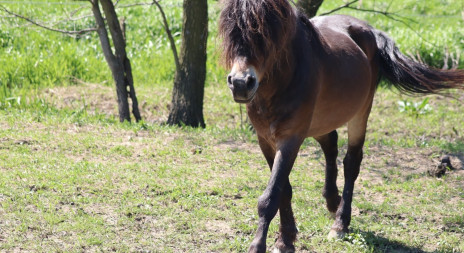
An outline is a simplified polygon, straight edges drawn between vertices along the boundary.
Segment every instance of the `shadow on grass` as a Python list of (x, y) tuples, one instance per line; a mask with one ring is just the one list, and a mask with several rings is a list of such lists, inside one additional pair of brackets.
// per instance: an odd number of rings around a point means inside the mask
[(393, 240), (380, 236), (373, 234), (375, 233), (356, 230), (349, 234), (344, 240), (349, 241), (354, 244), (360, 243), (359, 241), (360, 239), (364, 242), (360, 242), (373, 252), (379, 252), (385, 253), (383, 252), (408, 253), (425, 253), (429, 252), (419, 248), (409, 246), (401, 242)]
[(454, 156), (459, 159), (463, 167), (464, 167), (464, 152), (463, 154), (464, 148), (464, 142), (460, 141), (458, 142), (452, 143), (448, 143), (442, 147), (444, 152), (446, 152), (450, 153), (451, 156)]

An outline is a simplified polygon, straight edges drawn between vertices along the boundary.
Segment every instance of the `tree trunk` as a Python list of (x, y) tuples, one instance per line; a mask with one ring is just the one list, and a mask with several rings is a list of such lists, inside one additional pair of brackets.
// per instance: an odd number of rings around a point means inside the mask
[(299, 0), (298, 3), (298, 5), (305, 13), (310, 18), (315, 16), (319, 8), (323, 2), (323, 0)]
[(203, 106), (204, 88), (206, 77), (206, 50), (208, 31), (208, 19), (207, 0), (184, 0), (183, 5), (183, 19), (182, 42), (180, 52), (179, 67), (176, 71), (172, 96), (172, 102), (168, 119), (167, 124), (172, 125), (183, 125), (195, 127), (205, 127), (203, 115)]
[(140, 114), (138, 107), (138, 103), (135, 92), (132, 75), (130, 62), (127, 56), (125, 48), (126, 45), (124, 35), (122, 30), (113, 4), (111, 0), (100, 0), (108, 25), (115, 50), (114, 54), (110, 42), (104, 19), (100, 10), (99, 4), (99, 0), (92, 0), (92, 10), (98, 27), (97, 30), (105, 58), (111, 70), (116, 86), (118, 101), (119, 118), (121, 122), (126, 121), (131, 121), (128, 98), (129, 96), (132, 101), (133, 113), (136, 121), (142, 120)]

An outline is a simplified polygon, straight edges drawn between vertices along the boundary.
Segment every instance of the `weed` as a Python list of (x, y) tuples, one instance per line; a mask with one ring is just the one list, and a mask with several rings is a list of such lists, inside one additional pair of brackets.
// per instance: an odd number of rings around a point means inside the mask
[(426, 114), (432, 111), (432, 107), (429, 104), (429, 98), (425, 98), (420, 102), (412, 102), (408, 100), (399, 101), (397, 102), (399, 106), (399, 111), (403, 113), (409, 114), (409, 115), (417, 118), (421, 115)]

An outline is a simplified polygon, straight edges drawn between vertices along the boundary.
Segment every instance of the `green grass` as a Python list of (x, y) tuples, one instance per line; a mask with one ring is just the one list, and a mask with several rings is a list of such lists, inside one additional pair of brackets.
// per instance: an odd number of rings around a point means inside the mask
[[(72, 111), (47, 109), (39, 110), (14, 108), (1, 111), (0, 182), (2, 249), (8, 251), (21, 249), (35, 251), (107, 251), (111, 250), (126, 251), (149, 250), (157, 252), (245, 252), (257, 225), (256, 200), (265, 187), (269, 173), (252, 134), (247, 131), (221, 126), (209, 126), (205, 130), (172, 128), (155, 124), (120, 124), (113, 120), (101, 120), (105, 116), (85, 114), (71, 116)], [(434, 165), (433, 161), (427, 159), (427, 152), (445, 152), (440, 146), (410, 147), (394, 143), (389, 146), (382, 145), (368, 135), (368, 145), (366, 157), (355, 194), (352, 232), (345, 241), (329, 242), (325, 238), (331, 224), (321, 193), (323, 182), (323, 157), (313, 142), (305, 143), (291, 176), (294, 192), (294, 208), (299, 230), (297, 246), (300, 252), (346, 251), (351, 252), (383, 252), (388, 250), (449, 252), (462, 250), (462, 229), (463, 193), (461, 172), (450, 172), (442, 181), (429, 177), (422, 169), (408, 163), (408, 159), (418, 159), (417, 166)], [(407, 121), (416, 119), (402, 113), (396, 108), (396, 112), (388, 114), (389, 118), (401, 117)], [(273, 221), (268, 244), (272, 245), (278, 226)], [(377, 114), (384, 109), (380, 104), (373, 112), (373, 119), (381, 117)], [(381, 131), (374, 121), (369, 129)], [(379, 94), (392, 96), (382, 89)], [(377, 151), (381, 148), (388, 149), (387, 153)], [(413, 138), (399, 132), (405, 139)]]
[[(264, 189), (270, 173), (258, 147), (254, 133), (249, 130), (244, 116), (240, 117), (240, 106), (234, 103), (223, 81), (227, 71), (220, 67), (216, 33), (218, 8), (216, 1), (210, 1), (210, 38), (208, 50), (208, 77), (205, 92), (205, 109), (206, 129), (174, 128), (159, 124), (167, 118), (174, 64), (160, 21), (158, 11), (153, 7), (124, 8), (119, 12), (128, 22), (128, 50), (133, 65), (136, 87), (145, 123), (120, 124), (115, 116), (116, 101), (110, 74), (100, 51), (96, 34), (76, 39), (28, 26), (24, 22), (8, 18), (0, 18), (0, 251), (67, 252), (97, 251), (208, 252), (242, 252), (247, 250), (257, 226), (257, 199)], [(321, 195), (323, 183), (323, 154), (314, 140), (305, 141), (291, 175), (294, 192), (293, 206), (299, 230), (297, 252), (464, 252), (463, 224), (464, 200), (463, 170), (450, 171), (441, 179), (429, 177), (426, 170), (437, 165), (440, 155), (451, 154), (455, 166), (463, 162), (464, 136), (462, 91), (451, 94), (461, 100), (429, 95), (425, 103), (431, 108), (425, 113), (417, 113), (424, 97), (412, 98), (379, 87), (370, 119), (362, 170), (355, 189), (351, 234), (343, 241), (329, 242), (326, 237), (332, 223)], [(419, 53), (424, 60), (441, 68), (445, 46), (452, 52), (463, 52), (463, 21), (461, 17), (462, 3), (458, 1), (393, 1), (390, 10), (420, 22), (410, 24), (414, 31), (403, 24), (378, 15), (350, 10), (341, 11), (368, 20), (373, 26), (389, 32), (404, 52)], [(69, 1), (67, 5), (56, 5), (56, 0), (46, 5), (5, 4), (8, 8), (39, 20), (57, 21), (57, 16), (89, 3)], [(181, 26), (181, 1), (162, 1), (177, 39)], [(61, 29), (93, 25), (92, 18), (59, 25)], [(388, 6), (389, 1), (363, 1), (363, 7), (381, 9)], [(340, 128), (340, 166), (346, 147), (346, 128)], [(278, 228), (277, 217), (270, 227), (268, 246), (272, 247)], [(341, 5), (343, 1), (326, 1), (320, 12), (326, 11)], [(399, 103), (410, 100), (411, 106), (402, 113)], [(85, 7), (78, 16), (89, 13)], [(343, 179), (342, 171), (339, 186)]]
[[(57, 109), (44, 104), (29, 108), (11, 108), (0, 111), (1, 122), (0, 143), (0, 213), (1, 249), (7, 251), (21, 250), (36, 251), (98, 251), (211, 252), (241, 252), (246, 250), (255, 231), (257, 222), (256, 203), (268, 180), (269, 172), (252, 132), (239, 127), (239, 119), (211, 124), (205, 129), (173, 128), (155, 123), (121, 124), (105, 115), (67, 109)], [(458, 116), (463, 106), (435, 96), (430, 97), (429, 102), (433, 107), (432, 112), (417, 117), (401, 112), (395, 103), (402, 98), (387, 90), (380, 89), (372, 113), (362, 171), (356, 187), (353, 209), (352, 233), (343, 241), (329, 242), (326, 237), (332, 222), (326, 210), (321, 191), (323, 184), (323, 155), (314, 141), (309, 140), (304, 144), (291, 175), (294, 192), (294, 209), (299, 231), (297, 246), (298, 252), (355, 252), (416, 251), (459, 252), (463, 250), (462, 223), (463, 202), (462, 170), (450, 172), (442, 179), (430, 178), (424, 170), (434, 165), (440, 154), (449, 152), (443, 145), (448, 141), (462, 145), (462, 137), (444, 133), (439, 137), (441, 127), (434, 118), (445, 109), (435, 107), (435, 103), (447, 105), (451, 113), (439, 118), (449, 124), (459, 124), (463, 120)], [(414, 132), (427, 129), (426, 138), (436, 138), (427, 146), (421, 146)], [(278, 229), (277, 219), (271, 225), (268, 246), (272, 245)], [(343, 127), (340, 132), (341, 156), (346, 149), (346, 131)], [(205, 115), (215, 114), (219, 118), (228, 119), (228, 115), (206, 110)], [(206, 94), (215, 94), (216, 87), (211, 86), (206, 88)], [(462, 149), (450, 152), (462, 159)], [(459, 132), (463, 131), (462, 124), (456, 127)], [(390, 135), (383, 134), (386, 128)]]

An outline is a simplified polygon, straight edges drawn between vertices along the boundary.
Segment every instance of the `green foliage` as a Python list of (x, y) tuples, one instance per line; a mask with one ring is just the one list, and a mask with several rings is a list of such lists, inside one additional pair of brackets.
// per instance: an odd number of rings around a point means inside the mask
[(349, 233), (343, 240), (349, 243), (357, 246), (362, 249), (366, 250), (368, 249), (370, 250), (368, 251), (373, 251), (373, 249), (369, 249), (366, 239), (364, 238), (363, 234), (359, 233)]
[(429, 104), (429, 98), (425, 98), (420, 102), (412, 102), (408, 100), (398, 101), (399, 110), (400, 112), (408, 114), (417, 118), (420, 115), (428, 113), (432, 111), (432, 107)]
[[(101, 51), (97, 33), (87, 34), (79, 38), (74, 38), (30, 25), (26, 22), (15, 18), (2, 18), (0, 22), (0, 94), (0, 100), (4, 104), (6, 98), (21, 96), (22, 90), (35, 90), (45, 87), (71, 85), (77, 80), (112, 85), (113, 81)], [(464, 24), (460, 11), (461, 2), (457, 1), (432, 0), (426, 2), (408, 1), (362, 1), (359, 8), (387, 10), (407, 19), (394, 16), (406, 23), (399, 22), (379, 14), (343, 9), (338, 12), (353, 15), (366, 20), (376, 28), (387, 31), (397, 42), (398, 46), (404, 51), (436, 67), (442, 67), (446, 52), (455, 58), (463, 53), (462, 42), (464, 38)], [(128, 8), (118, 8), (118, 15), (126, 19), (127, 48), (132, 64), (136, 86), (156, 86), (171, 87), (174, 74), (174, 61), (158, 10), (153, 6), (139, 6)], [(4, 4), (7, 8), (45, 24), (58, 24), (57, 28), (64, 30), (76, 30), (96, 26), (90, 11), (89, 2), (64, 2), (54, 1), (21, 4), (15, 3)], [(227, 71), (220, 66), (219, 41), (217, 37), (217, 20), (219, 9), (217, 1), (209, 0), (210, 36), (208, 50), (208, 67), (207, 85), (222, 83)], [(169, 24), (178, 46), (180, 42), (180, 34), (182, 23), (182, 1), (166, 0), (161, 3), (165, 9)], [(319, 13), (327, 11), (343, 4), (341, 0), (324, 2)], [(79, 8), (74, 17), (85, 17), (80, 19), (76, 18), (70, 21), (62, 21), (66, 15)], [(120, 1), (119, 6), (144, 2), (140, 0)], [(460, 57), (459, 67), (464, 67), (464, 57)], [(450, 67), (452, 59), (448, 57)]]

